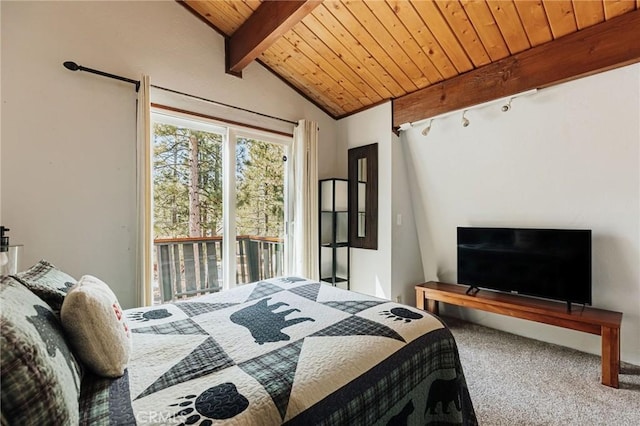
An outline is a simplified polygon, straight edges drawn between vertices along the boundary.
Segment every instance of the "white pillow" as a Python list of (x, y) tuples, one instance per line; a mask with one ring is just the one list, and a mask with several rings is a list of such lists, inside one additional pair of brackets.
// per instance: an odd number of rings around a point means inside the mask
[(101, 376), (113, 378), (122, 376), (128, 363), (131, 346), (131, 335), (117, 298), (108, 285), (97, 278), (86, 274), (68, 292), (61, 307), (61, 322), (69, 341), (77, 357), (84, 362), (86, 366), (96, 374)]

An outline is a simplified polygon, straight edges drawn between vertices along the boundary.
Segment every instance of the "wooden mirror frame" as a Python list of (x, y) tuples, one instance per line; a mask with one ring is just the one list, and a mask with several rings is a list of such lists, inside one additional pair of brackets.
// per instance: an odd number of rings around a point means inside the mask
[[(348, 200), (349, 218), (349, 243), (351, 247), (377, 250), (378, 218), (378, 143), (353, 148), (348, 150), (349, 202)], [(366, 158), (367, 172), (366, 170), (365, 219), (364, 236), (358, 236), (358, 160)]]

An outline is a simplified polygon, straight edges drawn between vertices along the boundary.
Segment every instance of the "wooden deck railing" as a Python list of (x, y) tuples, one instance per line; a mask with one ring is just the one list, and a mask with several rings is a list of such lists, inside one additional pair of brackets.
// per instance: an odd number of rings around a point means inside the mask
[[(155, 270), (159, 284), (159, 294), (155, 298), (159, 303), (207, 293), (220, 291), (222, 287), (222, 235), (212, 237), (194, 237), (163, 239), (154, 239), (156, 261)], [(236, 283), (246, 283), (281, 275), (283, 270), (284, 253), (282, 238), (264, 237), (244, 235), (236, 237), (236, 254), (237, 262)]]

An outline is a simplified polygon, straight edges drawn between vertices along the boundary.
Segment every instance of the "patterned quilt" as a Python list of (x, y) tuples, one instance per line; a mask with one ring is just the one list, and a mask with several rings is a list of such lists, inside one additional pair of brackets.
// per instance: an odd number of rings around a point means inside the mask
[(220, 422), (239, 425), (316, 424), (336, 425), (477, 424), (453, 337), (445, 326), (434, 316), (414, 308), (300, 278), (287, 277), (271, 279), (186, 301), (126, 311), (133, 338), (133, 351), (126, 374), (118, 380), (85, 378), (81, 399), (81, 424), (190, 424), (211, 425)]

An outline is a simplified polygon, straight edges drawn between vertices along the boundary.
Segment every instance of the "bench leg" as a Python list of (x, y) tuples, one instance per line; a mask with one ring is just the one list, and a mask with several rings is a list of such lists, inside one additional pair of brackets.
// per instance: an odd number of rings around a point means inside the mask
[(416, 306), (418, 309), (425, 310), (425, 301), (426, 303), (426, 310), (431, 313), (438, 315), (439, 313), (439, 309), (438, 302), (435, 300), (426, 299), (424, 290), (420, 288), (416, 288)]
[(427, 299), (427, 310), (435, 315), (439, 315), (439, 304), (437, 300)]
[(601, 329), (602, 349), (602, 384), (612, 387), (617, 388), (619, 387), (619, 376), (620, 360), (620, 328), (612, 328), (603, 326)]
[(419, 309), (424, 310), (424, 304), (425, 300), (424, 296), (424, 292), (421, 288), (416, 288), (416, 307)]

